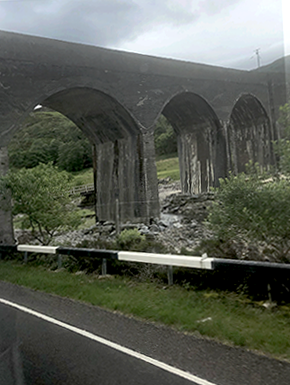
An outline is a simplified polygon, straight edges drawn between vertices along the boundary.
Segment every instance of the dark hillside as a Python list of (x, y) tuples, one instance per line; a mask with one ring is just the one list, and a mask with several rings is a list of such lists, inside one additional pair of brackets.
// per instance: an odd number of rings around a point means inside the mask
[(258, 69), (253, 70), (250, 72), (260, 72), (277, 73), (281, 73), (286, 72), (289, 78), (290, 66), (290, 55), (289, 55), (278, 59), (270, 64), (263, 66)]

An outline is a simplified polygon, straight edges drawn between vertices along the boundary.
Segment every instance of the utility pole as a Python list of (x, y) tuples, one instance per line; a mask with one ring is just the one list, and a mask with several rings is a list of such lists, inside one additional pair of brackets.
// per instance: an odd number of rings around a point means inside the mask
[(259, 69), (260, 67), (260, 48), (259, 48), (255, 50), (254, 51), (257, 57), (257, 65)]

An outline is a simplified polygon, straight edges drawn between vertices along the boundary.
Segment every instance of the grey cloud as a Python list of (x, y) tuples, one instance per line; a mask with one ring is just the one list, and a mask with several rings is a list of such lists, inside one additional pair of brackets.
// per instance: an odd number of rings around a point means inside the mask
[(199, 9), (201, 13), (205, 13), (208, 15), (214, 15), (219, 13), (226, 8), (232, 7), (236, 5), (238, 3), (242, 1), (240, 0), (204, 0), (199, 2)]
[[(245, 0), (24, 0), (6, 1), (0, 0), (0, 29), (59, 39), (107, 47), (121, 48), (127, 45), (127, 49), (145, 53), (205, 62), (213, 64), (245, 66), (255, 65), (254, 59), (250, 60), (254, 48), (261, 47), (262, 60), (264, 64), (266, 59), (266, 49), (272, 44), (282, 41), (281, 34), (281, 16), (278, 9), (273, 15), (269, 11), (267, 22), (253, 19), (246, 29), (242, 29), (238, 24), (231, 27), (230, 35), (224, 34), (223, 27), (219, 32), (219, 26), (223, 25), (222, 11), (228, 11), (229, 15), (233, 14), (236, 19), (246, 20), (249, 10), (249, 2)], [(209, 37), (199, 21), (210, 20), (219, 37), (217, 47), (215, 36)], [(148, 42), (142, 46), (142, 35), (146, 37), (146, 32), (150, 32), (148, 41), (152, 41), (152, 50), (148, 49)], [(169, 31), (168, 41), (165, 41), (164, 31)], [(265, 23), (270, 26), (275, 24), (275, 28), (269, 29), (265, 28)], [(156, 43), (155, 51), (153, 37), (156, 30)], [(174, 35), (172, 43), (170, 32), (171, 27)], [(234, 10), (239, 6), (240, 15)], [(269, 4), (273, 5), (275, 0), (269, 0)], [(195, 40), (198, 36), (199, 41), (197, 45)], [(256, 5), (255, 12), (260, 9)], [(245, 43), (241, 42), (245, 35)], [(260, 5), (262, 0), (257, 1)], [(180, 30), (180, 41), (178, 34)]]
[(170, 25), (182, 25), (194, 22), (198, 16), (190, 11), (192, 1), (187, 0), (179, 1), (143, 0), (139, 1), (127, 0), (120, 1), (116, 0), (77, 0), (39, 1), (38, 0), (12, 3), (0, 2), (0, 9), (6, 14), (2, 21), (2, 29), (11, 30), (26, 33), (79, 42), (106, 46), (111, 45), (117, 45), (126, 40), (132, 40), (140, 34), (161, 24)]

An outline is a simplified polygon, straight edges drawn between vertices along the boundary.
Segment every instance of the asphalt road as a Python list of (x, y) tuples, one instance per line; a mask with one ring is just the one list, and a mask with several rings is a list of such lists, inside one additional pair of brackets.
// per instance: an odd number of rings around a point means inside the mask
[[(0, 301), (0, 374), (5, 350), (12, 345), (20, 352), (20, 357), (12, 355), (18, 363), (22, 361), (23, 381), (26, 385), (36, 384), (111, 384), (193, 384), (206, 385), (207, 381), (215, 385), (268, 385), (290, 385), (290, 364), (265, 357), (240, 349), (230, 347), (208, 340), (177, 332), (169, 328), (138, 320), (68, 299), (38, 292), (0, 281), (0, 298), (33, 310), (38, 314), (29, 314), (23, 309), (18, 309)], [(186, 379), (186, 372), (196, 376)], [(11, 385), (2, 381), (0, 376), (0, 384)], [(40, 319), (44, 314), (50, 319)], [(167, 366), (160, 368), (164, 362)], [(152, 358), (153, 362), (148, 362)]]

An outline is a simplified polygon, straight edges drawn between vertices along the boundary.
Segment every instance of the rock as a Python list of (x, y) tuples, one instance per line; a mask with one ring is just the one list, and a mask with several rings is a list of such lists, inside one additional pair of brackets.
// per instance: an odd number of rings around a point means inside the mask
[(196, 229), (198, 226), (198, 224), (196, 220), (192, 220), (190, 224), (190, 226), (192, 229)]
[(150, 233), (149, 229), (146, 225), (142, 225), (139, 227), (139, 231), (141, 235), (145, 235)]
[(115, 222), (111, 221), (107, 221), (103, 223), (103, 226), (115, 226)]
[(159, 227), (155, 224), (154, 224), (149, 227), (149, 228), (151, 232), (159, 232), (160, 231)]
[(154, 241), (155, 239), (155, 237), (153, 233), (149, 232), (148, 234), (145, 234), (146, 238), (146, 240), (150, 241)]
[(126, 223), (121, 225), (120, 228), (121, 226), (121, 231), (126, 230), (134, 229), (138, 229), (138, 225), (136, 224), (128, 223), (128, 222)]
[(166, 228), (168, 227), (167, 224), (166, 225), (163, 221), (160, 221), (156, 224), (158, 224), (158, 226)]
[(165, 177), (167, 178), (160, 179), (158, 180), (158, 184), (160, 185), (164, 184), (168, 184), (173, 181), (172, 180), (170, 177)]

